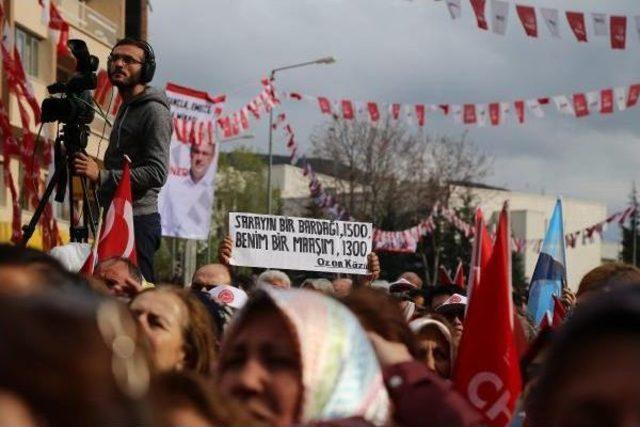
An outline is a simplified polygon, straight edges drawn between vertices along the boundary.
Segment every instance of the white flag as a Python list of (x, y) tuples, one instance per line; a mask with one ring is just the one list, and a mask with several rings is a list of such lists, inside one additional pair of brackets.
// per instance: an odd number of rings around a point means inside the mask
[(541, 13), (546, 24), (551, 34), (555, 38), (560, 38), (559, 25), (559, 13), (557, 9), (547, 8), (541, 8)]
[(504, 35), (506, 31), (510, 9), (508, 1), (498, 0), (491, 0), (492, 20), (492, 28), (493, 32), (497, 34)]
[(507, 118), (510, 113), (511, 109), (511, 103), (509, 102), (500, 102), (500, 108), (501, 112), (500, 123), (501, 124), (505, 123)]
[(459, 105), (452, 105), (450, 106), (451, 112), (451, 114), (455, 123), (462, 123), (462, 107)]
[(50, 0), (43, 0), (42, 2), (41, 21), (44, 25), (48, 27), (50, 19)]
[(594, 34), (597, 36), (608, 36), (609, 34), (608, 26), (607, 15), (602, 13), (592, 13), (593, 24), (594, 30)]
[(456, 19), (460, 17), (461, 15), (461, 7), (460, 0), (446, 0), (448, 9), (452, 19)]
[(538, 100), (536, 99), (530, 99), (526, 101), (526, 104), (529, 109), (534, 115), (535, 116), (539, 118), (543, 118), (545, 114)]
[(618, 108), (620, 111), (624, 111), (626, 109), (627, 105), (627, 88), (625, 87), (616, 87), (614, 90), (615, 97)]
[(558, 96), (554, 96), (553, 99), (559, 112), (563, 114), (575, 115), (574, 110), (572, 105), (569, 101), (566, 95), (560, 95)]
[(486, 104), (478, 104), (476, 105), (476, 109), (477, 125), (480, 127), (485, 127), (487, 122), (487, 117), (488, 113)]
[(586, 94), (588, 105), (589, 111), (599, 111), (600, 109), (600, 92), (598, 91), (591, 91)]

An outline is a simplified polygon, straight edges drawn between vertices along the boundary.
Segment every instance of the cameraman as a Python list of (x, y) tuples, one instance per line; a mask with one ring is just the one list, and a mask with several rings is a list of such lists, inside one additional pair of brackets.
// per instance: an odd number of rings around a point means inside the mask
[(146, 280), (153, 281), (153, 257), (160, 245), (161, 225), (157, 200), (159, 191), (166, 181), (169, 161), (169, 149), (172, 130), (172, 123), (168, 99), (163, 92), (147, 85), (152, 80), (155, 70), (155, 56), (152, 48), (146, 41), (126, 38), (117, 42), (110, 54), (107, 65), (110, 82), (117, 87), (123, 102), (114, 121), (107, 149), (104, 156), (104, 168), (100, 168), (95, 160), (84, 154), (78, 154), (73, 162), (76, 172), (99, 184), (99, 195), (100, 203), (105, 209), (109, 206), (122, 173), (123, 156), (128, 155), (131, 159), (131, 179), (135, 236), (137, 255), (140, 270)]

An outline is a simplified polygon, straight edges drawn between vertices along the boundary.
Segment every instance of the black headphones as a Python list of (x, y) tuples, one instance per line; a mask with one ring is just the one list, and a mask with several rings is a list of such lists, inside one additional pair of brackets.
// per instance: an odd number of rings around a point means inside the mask
[(151, 82), (155, 74), (156, 66), (156, 62), (155, 55), (154, 51), (152, 47), (148, 42), (143, 40), (139, 40), (145, 53), (145, 61), (142, 65), (141, 78), (141, 82), (146, 83)]
[[(130, 38), (126, 38), (117, 42), (114, 48), (121, 45), (130, 44), (140, 47), (144, 52), (144, 61), (142, 64), (141, 74), (140, 79), (141, 83), (148, 83), (153, 80), (156, 68), (156, 60), (154, 51), (151, 45), (147, 41), (139, 39)], [(107, 62), (110, 66), (110, 61)]]

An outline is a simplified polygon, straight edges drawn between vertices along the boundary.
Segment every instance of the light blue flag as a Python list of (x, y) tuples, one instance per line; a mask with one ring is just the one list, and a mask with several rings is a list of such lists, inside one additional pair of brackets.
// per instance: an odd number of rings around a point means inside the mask
[(527, 312), (535, 321), (537, 327), (547, 311), (553, 313), (554, 304), (553, 295), (560, 296), (566, 280), (566, 261), (562, 206), (561, 200), (558, 198), (553, 212), (530, 284)]

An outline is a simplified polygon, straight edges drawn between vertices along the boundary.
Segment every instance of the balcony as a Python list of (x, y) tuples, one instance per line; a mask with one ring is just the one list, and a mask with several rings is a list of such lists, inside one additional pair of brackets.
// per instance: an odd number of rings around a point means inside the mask
[(119, 36), (120, 29), (118, 24), (90, 7), (85, 3), (78, 0), (56, 0), (63, 17), (72, 25), (109, 46), (114, 45)]

